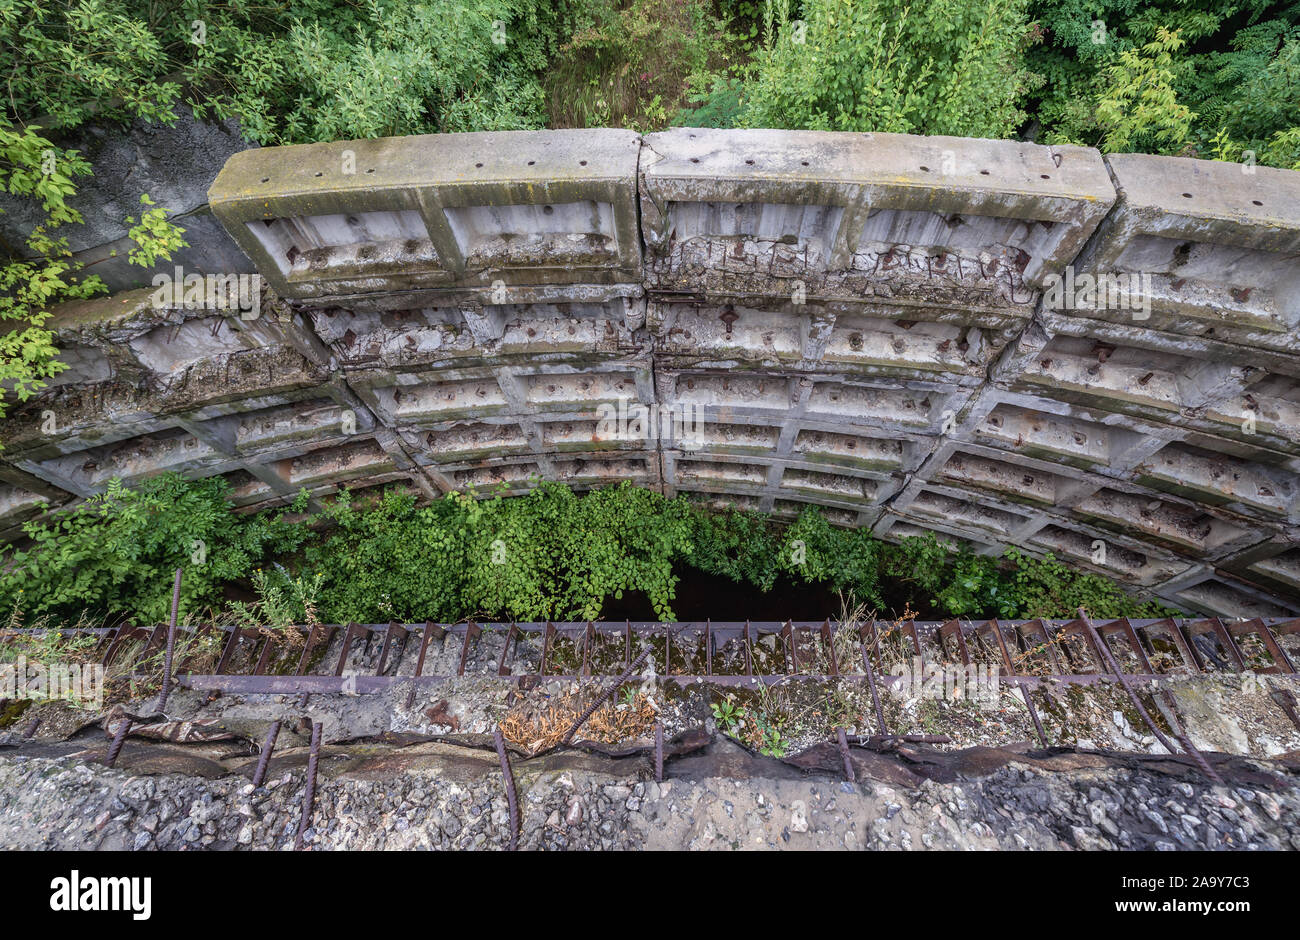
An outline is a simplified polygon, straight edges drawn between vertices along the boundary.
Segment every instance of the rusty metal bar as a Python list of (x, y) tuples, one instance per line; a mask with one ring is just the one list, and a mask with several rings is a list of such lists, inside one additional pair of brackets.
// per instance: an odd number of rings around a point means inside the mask
[(325, 629), (327, 634), (331, 633), (333, 628), (324, 628), (313, 625), (310, 630), (297, 666), (296, 671), (296, 675), (302, 675), (305, 671), (309, 656), (317, 641), (318, 630)]
[(182, 580), (183, 569), (179, 567), (175, 570), (170, 618), (167, 636), (164, 671), (157, 710), (161, 713), (165, 712), (166, 705), (171, 692), (172, 684), (172, 670), (174, 657), (179, 604)]
[(515, 784), (501, 729), (498, 724), (494, 732), (494, 742), (501, 766), (506, 792), (509, 816), (509, 842), (508, 851), (514, 852), (518, 849), (519, 826), (520, 825)]
[(230, 660), (237, 645), (241, 640), (242, 629), (238, 627), (234, 627), (231, 631), (215, 670), (215, 674), (223, 674), (228, 666)]
[[(380, 659), (375, 675), (384, 675), (390, 654), (393, 647), (400, 641), (404, 652), (409, 632), (406, 628), (395, 621), (390, 621), (384, 635)], [(396, 640), (394, 634), (399, 634)]]
[(308, 763), (306, 785), (302, 814), (299, 823), (295, 838), (294, 851), (301, 851), (304, 847), (304, 837), (314, 811), (314, 803), (322, 729), (322, 723), (314, 722), (312, 726), (311, 744)]
[(270, 661), (272, 651), (275, 645), (275, 641), (273, 637), (267, 635), (264, 639), (259, 657), (258, 658), (254, 670), (255, 675), (265, 674)]
[(592, 714), (607, 701), (622, 684), (628, 680), (648, 657), (653, 650), (653, 646), (647, 646), (628, 669), (586, 709), (579, 716), (568, 730), (562, 740), (563, 745), (569, 744), (573, 736)]
[(334, 675), (341, 676), (346, 665), (354, 635), (358, 637), (367, 634), (366, 628), (357, 623), (353, 622), (347, 625), (342, 644), (338, 663)]
[(498, 676), (507, 676), (510, 674), (506, 666), (507, 657), (519, 635), (517, 625), (513, 621), (506, 637), (498, 663)]
[[(868, 680), (871, 696), (881, 735), (889, 733), (884, 717), (883, 710), (870, 658), (870, 654), (867, 641), (863, 639), (861, 646), (864, 670)], [(874, 618), (870, 628), (874, 637)], [(858, 635), (863, 636), (863, 631), (869, 628), (863, 627)]]
[(1038, 736), (1043, 747), (1045, 748), (1050, 747), (1046, 734), (1035, 705), (1034, 704), (1028, 688), (1021, 686), (1020, 691), (1028, 710)]
[(132, 725), (132, 720), (128, 717), (123, 717), (119, 723), (105, 759), (105, 765), (110, 768), (114, 766), (124, 745), (126, 737)]
[(655, 727), (655, 776), (656, 782), (663, 782), (663, 777), (664, 751), (663, 726), (662, 722), (656, 720)]
[(969, 666), (971, 662), (969, 651), (959, 619), (953, 619), (943, 624), (938, 631), (940, 637), (950, 636), (954, 638), (959, 657), (963, 666)]
[(1235, 622), (1228, 625), (1229, 632), (1236, 638), (1252, 635), (1258, 636), (1272, 659), (1274, 665), (1254, 670), (1260, 673), (1294, 673), (1295, 669), (1272, 633), (1259, 617), (1248, 621)]
[(1132, 703), (1155, 736), (1171, 755), (1177, 753), (1170, 742), (1160, 730), (1135, 693), (1130, 686), (1126, 676), (1119, 667), (1105, 642), (1096, 632), (1095, 628), (1085, 615), (1080, 610), (1081, 618), (1087, 626), (1095, 644), (1112, 672), (1124, 689)]
[(588, 621), (583, 636), (582, 664), (580, 674), (584, 677), (591, 677), (591, 653), (595, 640), (595, 632), (592, 622)]
[(1016, 675), (1017, 673), (1007, 647), (1001, 625), (997, 619), (992, 619), (983, 626), (992, 632), (997, 641), (1004, 665), (1009, 675)]
[(272, 752), (281, 728), (281, 720), (276, 719), (270, 726), (261, 750), (252, 781), (253, 787), (260, 787), (264, 781)]
[(457, 676), (463, 676), (465, 668), (467, 663), (470, 643), (481, 634), (481, 627), (472, 620), (467, 623), (457, 671)]
[(845, 728), (837, 726), (835, 730), (837, 737), (837, 741), (844, 768), (845, 778), (850, 783), (856, 783), (856, 777), (851, 758)]
[(548, 620), (546, 623), (543, 639), (543, 649), (540, 664), (539, 673), (543, 676), (547, 675), (547, 669), (548, 661), (553, 642), (553, 639), (557, 631), (553, 623)]
[(821, 637), (824, 646), (831, 675), (834, 677), (839, 677), (839, 671), (837, 659), (834, 648), (834, 634), (827, 618), (824, 622), (821, 628)]

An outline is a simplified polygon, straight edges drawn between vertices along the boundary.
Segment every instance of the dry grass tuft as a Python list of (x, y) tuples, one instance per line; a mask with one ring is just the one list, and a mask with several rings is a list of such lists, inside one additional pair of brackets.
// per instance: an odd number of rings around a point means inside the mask
[[(524, 702), (514, 707), (501, 722), (503, 738), (533, 756), (556, 747), (600, 690), (592, 689), (568, 692), (540, 703)], [(646, 695), (639, 691), (629, 697), (618, 695), (597, 709), (586, 721), (575, 737), (607, 744), (619, 744), (651, 735), (657, 711)]]

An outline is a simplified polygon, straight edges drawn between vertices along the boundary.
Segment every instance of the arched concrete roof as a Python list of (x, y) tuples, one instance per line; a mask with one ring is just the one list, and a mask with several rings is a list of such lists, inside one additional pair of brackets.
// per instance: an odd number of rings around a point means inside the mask
[[(445, 135), (250, 150), (231, 157), (210, 190), (211, 207), (265, 278), (258, 312), (214, 308), (215, 282), (194, 295), (206, 308), (136, 293), (65, 306), (54, 320), (70, 371), (4, 423), (0, 526), (100, 490), (114, 474), (133, 480), (163, 468), (229, 477), (243, 506), (272, 505), (305, 486), (316, 494), (403, 479), (426, 495), (501, 481), (522, 492), (533, 475), (583, 487), (621, 480), (788, 516), (814, 502), (838, 524), (870, 526), (885, 539), (928, 531), (981, 552), (1049, 552), (1187, 609), (1231, 617), (1300, 612), (1300, 173), (1252, 166), (1011, 142), (874, 134), (678, 129), (643, 137), (620, 129)], [(624, 416), (621, 438), (601, 419)]]

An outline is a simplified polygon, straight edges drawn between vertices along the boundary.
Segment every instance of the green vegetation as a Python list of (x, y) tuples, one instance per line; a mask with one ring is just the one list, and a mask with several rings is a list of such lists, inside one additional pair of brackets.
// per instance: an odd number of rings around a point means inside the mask
[(648, 130), (684, 121), (709, 126), (764, 126), (1012, 137), (1237, 159), (1290, 167), (1300, 161), (1300, 2), (1292, 0), (410, 0), (0, 0), (0, 68), (5, 73), (7, 118), (15, 126), (36, 120), (57, 132), (94, 118), (171, 120), (181, 106), (213, 118), (237, 117), (246, 135), (263, 144), (468, 130), (619, 125)]
[(1037, 21), (1042, 41), (1027, 51), (1026, 64), (1046, 82), (1029, 104), (1046, 143), (1070, 142), (1119, 149), (1245, 161), (1249, 150), (1257, 163), (1288, 168), (1300, 168), (1300, 2), (1285, 0), (1034, 0), (1029, 13)]
[[(1136, 602), (1106, 579), (1010, 551), (1003, 560), (949, 551), (931, 537), (906, 539), (896, 545), (873, 538), (867, 530), (833, 528), (814, 506), (788, 526), (752, 513), (709, 511), (683, 497), (670, 498), (626, 484), (578, 495), (562, 484), (542, 483), (524, 497), (480, 499), (453, 493), (422, 507), (405, 490), (393, 489), (364, 506), (343, 492), (318, 515), (305, 515), (305, 495), (293, 506), (246, 516), (234, 513), (220, 477), (190, 482), (165, 474), (130, 490), (115, 482), (107, 493), (48, 520), (28, 523), (29, 547), (0, 551), (0, 604), (26, 615), (74, 621), (86, 611), (103, 618), (158, 622), (168, 613), (172, 569), (185, 567), (182, 611), (272, 627), (318, 622), (455, 621), (465, 618), (535, 620), (597, 619), (605, 599), (640, 590), (662, 619), (674, 619), (672, 604), (682, 565), (769, 590), (782, 576), (847, 592), (885, 613), (908, 604), (929, 606), (952, 616), (1068, 617), (1083, 605), (1095, 616), (1153, 616), (1168, 613), (1157, 604)], [(230, 602), (236, 590), (256, 600)]]
[(986, 137), (1009, 137), (1025, 118), (1018, 105), (1033, 77), (1022, 67), (1021, 50), (1029, 30), (1022, 0), (804, 0), (802, 19), (793, 20), (790, 0), (773, 0), (765, 6), (763, 48), (755, 60), (754, 77), (747, 85), (738, 123), (744, 126), (868, 131)]
[[(8, 258), (0, 267), (0, 384), (0, 418), (4, 417), (10, 396), (25, 402), (46, 384), (45, 380), (64, 370), (66, 365), (58, 360), (53, 334), (45, 325), (53, 305), (107, 291), (98, 276), (75, 277), (80, 265), (71, 258), (67, 236), (58, 232), (62, 226), (82, 223), (81, 214), (66, 201), (76, 192), (74, 177), (90, 175), (90, 165), (77, 151), (61, 149), (40, 134), (40, 128), (31, 124), (18, 131), (0, 118), (0, 191), (37, 203), (42, 219), (27, 233), (25, 255)], [(143, 210), (138, 223), (133, 216), (125, 220), (136, 246), (128, 255), (130, 263), (148, 267), (159, 260), (170, 260), (171, 252), (185, 245), (182, 229), (167, 221), (167, 211), (142, 194)]]

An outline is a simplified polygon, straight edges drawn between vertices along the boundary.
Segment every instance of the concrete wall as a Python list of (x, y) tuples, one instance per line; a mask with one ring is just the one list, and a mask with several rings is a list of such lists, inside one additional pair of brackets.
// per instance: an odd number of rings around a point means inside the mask
[[(100, 490), (114, 474), (135, 480), (165, 468), (229, 478), (247, 509), (279, 503), (304, 486), (317, 495), (402, 480), (425, 495), (499, 483), (523, 493), (537, 476), (586, 487), (622, 480), (791, 517), (812, 502), (838, 524), (869, 526), (887, 540), (924, 532), (992, 554), (1011, 544), (1035, 555), (1050, 553), (1189, 610), (1244, 618), (1300, 613), (1300, 173), (1219, 163), (997, 141), (873, 134), (680, 129), (643, 137), (617, 130), (446, 135), (249, 150), (231, 157), (209, 191), (212, 210), (266, 278), (264, 301), (255, 320), (230, 310), (155, 307), (145, 291), (61, 308), (56, 322), (71, 371), (4, 423), (0, 521), (12, 535), (19, 520)], [(699, 437), (601, 434), (599, 406), (623, 402), (693, 418), (704, 409)], [(1112, 288), (1097, 295), (1082, 287), (1097, 277)]]

